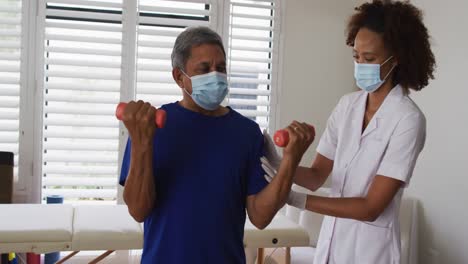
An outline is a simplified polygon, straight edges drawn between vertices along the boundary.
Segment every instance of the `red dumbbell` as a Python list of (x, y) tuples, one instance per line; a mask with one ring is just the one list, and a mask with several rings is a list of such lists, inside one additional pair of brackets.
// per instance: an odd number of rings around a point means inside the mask
[[(280, 147), (285, 147), (288, 145), (289, 141), (289, 134), (287, 130), (283, 129), (282, 130), (278, 130), (274, 135), (273, 139), (276, 145)], [(313, 127), (313, 126), (308, 125), (311, 131), (311, 133), (314, 137), (315, 135), (315, 130)]]
[[(158, 128), (162, 128), (165, 126), (166, 120), (167, 115), (165, 110), (161, 109), (159, 109), (156, 111), (155, 118), (155, 122)], [(116, 113), (115, 114), (118, 120), (122, 120), (122, 115), (123, 117), (124, 110), (127, 105), (127, 103), (126, 103), (123, 102), (119, 103), (116, 109)]]

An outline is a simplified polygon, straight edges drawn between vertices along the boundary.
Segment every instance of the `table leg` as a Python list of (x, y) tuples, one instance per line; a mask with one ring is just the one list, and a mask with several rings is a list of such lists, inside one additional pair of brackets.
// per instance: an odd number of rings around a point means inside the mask
[(264, 257), (265, 259), (264, 252), (265, 254), (264, 248), (258, 248), (257, 255), (257, 264), (264, 264)]
[(291, 264), (291, 249), (290, 247), (286, 247), (285, 260), (285, 264)]
[(90, 262), (88, 263), (91, 264), (95, 264), (99, 262), (105, 258), (109, 255), (115, 251), (113, 250), (109, 250), (107, 251), (98, 257), (94, 259)]
[(66, 263), (64, 262), (71, 258), (75, 255), (81, 251), (75, 251), (71, 253), (57, 262), (55, 263), (57, 264), (59, 264)]

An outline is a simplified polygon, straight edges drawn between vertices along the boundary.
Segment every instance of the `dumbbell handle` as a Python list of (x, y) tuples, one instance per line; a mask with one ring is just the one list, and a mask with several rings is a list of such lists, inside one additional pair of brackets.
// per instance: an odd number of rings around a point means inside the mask
[[(167, 115), (166, 111), (162, 109), (158, 109), (156, 112), (155, 117), (155, 123), (158, 128), (162, 128), (165, 126)], [(122, 120), (123, 115), (125, 108), (127, 105), (127, 103), (122, 102), (118, 104), (116, 108), (116, 114), (115, 112), (116, 117), (118, 120)]]
[[(278, 130), (274, 135), (273, 139), (276, 145), (280, 147), (285, 147), (288, 145), (289, 141), (289, 134), (287, 130), (283, 129), (282, 130)], [(309, 127), (311, 131), (312, 134), (315, 134), (315, 131), (313, 127), (309, 125)]]

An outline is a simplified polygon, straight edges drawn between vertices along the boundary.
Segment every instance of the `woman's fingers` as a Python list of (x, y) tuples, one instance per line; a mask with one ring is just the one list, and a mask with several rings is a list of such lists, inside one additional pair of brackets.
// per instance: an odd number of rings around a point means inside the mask
[(276, 174), (273, 173), (269, 167), (263, 164), (262, 163), (262, 167), (266, 174), (267, 177), (268, 175), (268, 178), (266, 178), (268, 182), (272, 182), (271, 181), (274, 177)]
[(277, 168), (274, 167), (269, 161), (266, 157), (261, 157), (261, 159), (260, 159), (262, 163), (262, 165), (263, 165), (267, 166), (274, 175), (278, 174), (277, 173)]

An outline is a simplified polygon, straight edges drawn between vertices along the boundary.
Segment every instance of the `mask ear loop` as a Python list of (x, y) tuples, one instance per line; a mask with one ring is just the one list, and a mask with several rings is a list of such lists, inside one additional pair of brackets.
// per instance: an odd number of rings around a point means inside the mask
[[(387, 78), (396, 66), (397, 65), (394, 65), (387, 74), (382, 81), (384, 81), (384, 83), (387, 79)], [(381, 64), (380, 65), (380, 69), (381, 67), (381, 66), (385, 65), (389, 60), (393, 58), (393, 55), (391, 56)]]
[(379, 65), (381, 66), (385, 65), (389, 60), (393, 58), (393, 55), (391, 56), (381, 64)]
[(191, 93), (190, 95), (187, 90), (184, 88), (183, 89), (183, 90), (187, 95), (191, 97)]
[(192, 78), (181, 69), (179, 67), (179, 69), (187, 78), (191, 79)]
[(383, 80), (384, 82), (388, 79), (387, 78), (396, 66), (397, 65), (393, 65), (393, 66), (384, 78)]
[[(185, 76), (191, 80), (191, 77), (186, 74), (183, 70), (179, 68), (179, 69)], [(183, 90), (187, 95), (191, 97), (192, 95), (188, 93), (188, 92), (184, 86)]]

